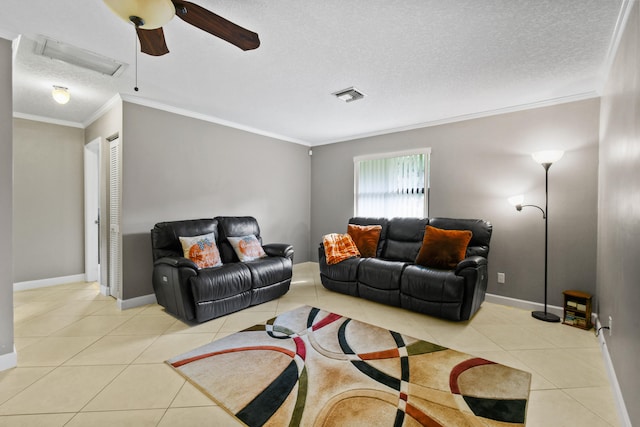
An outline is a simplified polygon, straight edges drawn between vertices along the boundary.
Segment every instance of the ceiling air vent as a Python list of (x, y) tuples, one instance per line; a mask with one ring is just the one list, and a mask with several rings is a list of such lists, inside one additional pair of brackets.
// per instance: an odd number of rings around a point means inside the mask
[(333, 93), (333, 95), (342, 100), (346, 102), (350, 102), (364, 98), (364, 94), (353, 87), (345, 89)]
[(36, 41), (34, 54), (46, 57), (107, 75), (115, 77), (121, 74), (125, 67), (125, 64), (93, 52), (78, 48), (74, 46), (41, 36), (40, 39)]

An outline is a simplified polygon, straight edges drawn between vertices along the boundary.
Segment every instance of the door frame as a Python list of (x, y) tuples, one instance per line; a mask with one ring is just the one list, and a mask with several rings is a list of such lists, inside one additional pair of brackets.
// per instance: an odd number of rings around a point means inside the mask
[(85, 245), (84, 249), (85, 261), (85, 280), (88, 282), (96, 282), (100, 283), (100, 250), (99, 246), (100, 238), (100, 228), (99, 224), (100, 218), (100, 193), (101, 189), (100, 182), (101, 139), (99, 137), (84, 145), (84, 203)]

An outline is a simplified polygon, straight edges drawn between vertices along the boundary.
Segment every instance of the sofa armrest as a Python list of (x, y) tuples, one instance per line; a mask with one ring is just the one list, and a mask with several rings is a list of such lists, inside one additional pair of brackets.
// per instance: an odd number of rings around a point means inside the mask
[(190, 283), (190, 279), (197, 276), (199, 271), (195, 263), (187, 258), (179, 257), (163, 257), (156, 260), (153, 267), (152, 280), (153, 287), (158, 303), (162, 306), (169, 312), (185, 320), (191, 320), (195, 318), (194, 308), (195, 306), (191, 287)]
[(324, 248), (324, 244), (321, 242), (318, 247), (318, 261), (320, 265), (326, 265), (326, 253)]
[(465, 296), (460, 313), (460, 320), (469, 320), (473, 314), (477, 312), (485, 298), (488, 279), (487, 274), (488, 267), (486, 258), (481, 256), (470, 256), (459, 263), (455, 271), (456, 276), (464, 277)]
[(455, 273), (457, 276), (463, 270), (467, 268), (477, 268), (483, 265), (487, 265), (487, 259), (483, 257), (479, 256), (471, 256), (464, 259), (456, 266)]
[(294, 249), (292, 245), (284, 243), (272, 243), (270, 244), (266, 244), (262, 246), (265, 252), (269, 256), (276, 256), (288, 258), (293, 261)]
[(154, 262), (154, 266), (166, 265), (177, 268), (182, 267), (186, 267), (191, 268), (195, 270), (199, 270), (197, 266), (193, 261), (183, 257), (164, 257), (160, 258)]

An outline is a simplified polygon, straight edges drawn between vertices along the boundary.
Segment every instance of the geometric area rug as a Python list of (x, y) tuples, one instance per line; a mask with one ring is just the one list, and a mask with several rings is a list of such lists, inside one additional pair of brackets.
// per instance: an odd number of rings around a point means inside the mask
[(282, 314), (266, 322), (228, 336), (171, 359), (167, 363), (236, 418), (249, 426), (408, 426), (468, 426), (477, 427), (525, 425), (531, 377), (529, 373), (312, 307), (305, 306)]

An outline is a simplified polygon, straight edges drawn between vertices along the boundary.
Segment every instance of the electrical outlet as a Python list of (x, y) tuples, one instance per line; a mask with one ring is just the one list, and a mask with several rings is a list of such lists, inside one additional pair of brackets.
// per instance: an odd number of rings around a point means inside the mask
[(502, 284), (506, 283), (505, 282), (505, 273), (498, 272), (497, 275), (497, 283)]
[(613, 321), (612, 316), (609, 316), (609, 336), (612, 336), (612, 325)]

